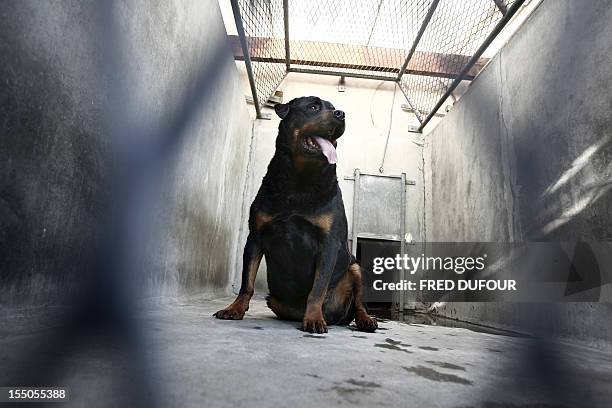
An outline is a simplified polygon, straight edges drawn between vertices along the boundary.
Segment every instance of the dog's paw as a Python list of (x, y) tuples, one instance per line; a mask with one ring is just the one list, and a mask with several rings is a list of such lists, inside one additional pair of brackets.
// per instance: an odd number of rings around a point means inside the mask
[(378, 327), (377, 320), (364, 312), (362, 313), (358, 313), (355, 319), (355, 323), (358, 330), (368, 332), (374, 332)]
[(302, 326), (302, 330), (307, 332), (314, 333), (319, 333), (319, 334), (328, 332), (327, 325), (325, 321), (322, 316), (313, 317), (309, 317), (305, 316), (303, 320)]
[(232, 304), (224, 309), (220, 310), (213, 314), (213, 316), (219, 319), (228, 320), (242, 320), (246, 311), (244, 308)]

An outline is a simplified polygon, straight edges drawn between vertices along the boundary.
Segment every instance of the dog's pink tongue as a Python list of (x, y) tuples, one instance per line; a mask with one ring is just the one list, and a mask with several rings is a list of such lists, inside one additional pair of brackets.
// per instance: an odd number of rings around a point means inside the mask
[(336, 150), (330, 141), (321, 137), (314, 136), (315, 141), (318, 143), (322, 150), (322, 152), (326, 157), (329, 163), (333, 164), (337, 163), (337, 155)]

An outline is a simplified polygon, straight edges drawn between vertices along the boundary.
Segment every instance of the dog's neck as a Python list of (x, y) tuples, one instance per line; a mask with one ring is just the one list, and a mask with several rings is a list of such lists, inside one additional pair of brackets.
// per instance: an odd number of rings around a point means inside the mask
[(278, 146), (271, 161), (261, 186), (266, 189), (272, 199), (277, 203), (284, 206), (288, 206), (293, 209), (306, 208), (311, 208), (315, 205), (327, 202), (334, 197), (337, 191), (337, 181), (336, 166), (331, 164), (314, 162), (293, 155), (288, 149)]

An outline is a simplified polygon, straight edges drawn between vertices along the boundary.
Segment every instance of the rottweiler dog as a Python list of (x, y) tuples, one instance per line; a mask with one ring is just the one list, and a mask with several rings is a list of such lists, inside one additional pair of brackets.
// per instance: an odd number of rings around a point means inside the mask
[(275, 152), (257, 195), (250, 208), (249, 233), (244, 250), (241, 289), (233, 304), (213, 314), (220, 319), (243, 319), (254, 291), (254, 282), (262, 256), (266, 257), (269, 294), (267, 298), (268, 307), (281, 319), (301, 321), (303, 331), (325, 333), (329, 324), (350, 324), (354, 318), (358, 330), (373, 331), (377, 328), (377, 321), (369, 316), (362, 301), (362, 278), (359, 266), (349, 250), (347, 238), (347, 221), (336, 173), (336, 152), (337, 140), (345, 131), (345, 112), (335, 109), (330, 102), (311, 96), (294, 99), (288, 103), (275, 105), (275, 111), (281, 119)]

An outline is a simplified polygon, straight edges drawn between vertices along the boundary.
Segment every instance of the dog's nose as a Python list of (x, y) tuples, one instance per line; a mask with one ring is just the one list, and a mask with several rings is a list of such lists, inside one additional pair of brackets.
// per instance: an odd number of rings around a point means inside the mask
[(344, 120), (345, 116), (345, 113), (343, 111), (339, 110), (334, 110), (333, 115), (336, 118), (340, 120)]

